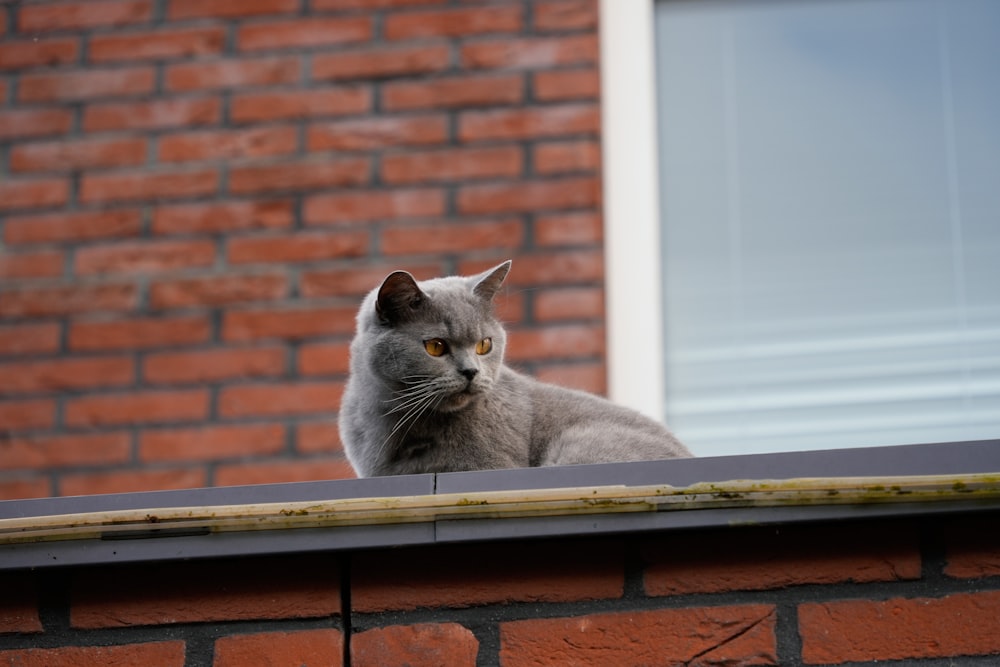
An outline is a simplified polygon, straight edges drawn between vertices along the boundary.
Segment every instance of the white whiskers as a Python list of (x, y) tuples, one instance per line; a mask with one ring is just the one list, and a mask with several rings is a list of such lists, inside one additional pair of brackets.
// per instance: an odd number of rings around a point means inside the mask
[(445, 385), (451, 384), (441, 377), (420, 375), (421, 376), (407, 376), (400, 379), (408, 386), (396, 392), (394, 397), (384, 402), (391, 404), (396, 403), (382, 415), (386, 417), (398, 413), (402, 414), (379, 447), (381, 454), (396, 434), (401, 433), (399, 440), (404, 439), (414, 425), (427, 411), (435, 408), (451, 392)]

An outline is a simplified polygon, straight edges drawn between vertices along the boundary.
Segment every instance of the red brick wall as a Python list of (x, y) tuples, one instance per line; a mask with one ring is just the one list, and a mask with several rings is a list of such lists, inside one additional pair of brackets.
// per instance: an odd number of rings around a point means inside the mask
[(337, 439), (335, 417), (345, 377), (347, 348), (358, 298), (394, 268), (408, 268), (420, 277), (478, 270), (511, 256), (516, 262), (503, 312), (512, 329), (510, 359), (530, 373), (599, 392), (605, 387), (596, 0), (550, 0), (473, 3), (432, 0), (92, 0), (0, 3), (0, 499), (331, 478), (351, 475)]
[(948, 519), (848, 521), (828, 525), (733, 528), (573, 540), (508, 542), (200, 562), (17, 572), (0, 576), (0, 665), (69, 665), (87, 667), (109, 664), (181, 665), (339, 665), (345, 656), (352, 667), (390, 665), (645, 665), (875, 665), (894, 660), (926, 660), (929, 665), (993, 665), (1000, 655), (1000, 545), (995, 512)]

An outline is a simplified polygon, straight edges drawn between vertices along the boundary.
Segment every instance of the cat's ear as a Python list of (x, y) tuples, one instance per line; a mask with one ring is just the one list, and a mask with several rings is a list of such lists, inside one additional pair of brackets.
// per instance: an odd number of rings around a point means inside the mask
[(382, 284), (379, 290), (376, 302), (376, 312), (379, 319), (383, 324), (394, 325), (409, 319), (420, 305), (425, 297), (412, 275), (404, 271), (396, 271), (388, 276)]
[(474, 294), (487, 302), (491, 301), (499, 290), (512, 265), (512, 261), (508, 260), (503, 263), (487, 271), (480, 275), (473, 289)]

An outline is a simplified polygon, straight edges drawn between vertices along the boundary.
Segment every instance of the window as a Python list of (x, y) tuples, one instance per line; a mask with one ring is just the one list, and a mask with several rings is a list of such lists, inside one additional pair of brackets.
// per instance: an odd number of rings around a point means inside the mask
[[(807, 2), (661, 0), (654, 11), (660, 216), (655, 230), (608, 221), (609, 236), (634, 235), (658, 246), (662, 307), (664, 416), (698, 455), (978, 439), (1000, 436), (1000, 123), (1000, 79), (994, 73), (1000, 58), (1000, 5), (990, 0), (814, 0)], [(615, 365), (616, 323), (611, 321), (611, 365)]]

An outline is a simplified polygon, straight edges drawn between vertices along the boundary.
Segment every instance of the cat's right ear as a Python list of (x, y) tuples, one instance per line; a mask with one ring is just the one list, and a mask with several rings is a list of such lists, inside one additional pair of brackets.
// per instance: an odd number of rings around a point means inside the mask
[(480, 275), (473, 289), (474, 294), (487, 302), (491, 301), (499, 290), (512, 265), (512, 261), (508, 260)]
[(404, 271), (396, 271), (388, 276), (382, 284), (379, 290), (376, 303), (376, 313), (381, 323), (392, 326), (410, 319), (425, 298), (412, 275)]

